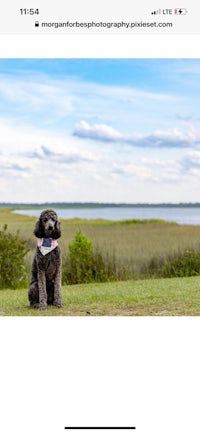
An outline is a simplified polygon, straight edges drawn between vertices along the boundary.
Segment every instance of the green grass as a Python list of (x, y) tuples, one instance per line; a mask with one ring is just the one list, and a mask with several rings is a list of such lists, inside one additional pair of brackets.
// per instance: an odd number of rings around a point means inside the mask
[(12, 290), (8, 289), (4, 289), (0, 290), (0, 315), (3, 316), (200, 316), (200, 277), (191, 277), (188, 278), (152, 279), (146, 280), (92, 284), (64, 286), (62, 290), (63, 304), (63, 308), (49, 307), (44, 311), (36, 310), (28, 306), (27, 293), (27, 289)]

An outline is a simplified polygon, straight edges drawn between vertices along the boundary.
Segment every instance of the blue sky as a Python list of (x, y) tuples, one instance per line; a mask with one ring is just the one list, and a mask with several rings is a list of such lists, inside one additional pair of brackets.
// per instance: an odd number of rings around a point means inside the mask
[(200, 59), (194, 59), (4, 59), (0, 60), (0, 202), (88, 201), (109, 202), (200, 202), (200, 117), (199, 111), (200, 91)]

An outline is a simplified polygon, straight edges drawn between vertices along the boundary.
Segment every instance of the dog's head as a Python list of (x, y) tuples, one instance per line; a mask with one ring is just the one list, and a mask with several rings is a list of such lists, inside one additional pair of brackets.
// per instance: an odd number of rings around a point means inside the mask
[(55, 211), (51, 210), (44, 210), (41, 214), (38, 221), (37, 220), (36, 225), (34, 230), (34, 234), (37, 238), (50, 237), (54, 239), (58, 239), (61, 235), (60, 221), (59, 223), (58, 218), (58, 217)]

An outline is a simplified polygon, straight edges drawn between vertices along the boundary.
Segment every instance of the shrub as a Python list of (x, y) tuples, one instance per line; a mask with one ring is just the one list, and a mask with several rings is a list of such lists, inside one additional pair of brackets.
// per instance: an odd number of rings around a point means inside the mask
[(151, 258), (149, 262), (145, 266), (143, 270), (143, 275), (147, 277), (158, 277), (162, 278), (177, 277), (187, 277), (191, 276), (200, 275), (200, 251), (193, 249), (185, 249), (184, 251), (180, 251), (176, 253), (167, 255), (166, 257), (155, 257)]
[(102, 254), (102, 252), (97, 248), (94, 249), (91, 241), (79, 229), (69, 246), (69, 255), (64, 258), (62, 278), (64, 284), (75, 284), (88, 283), (93, 281), (98, 282), (102, 282), (120, 280), (125, 279), (126, 273), (124, 267), (117, 263), (114, 252), (112, 256), (107, 253)]
[(24, 263), (24, 256), (27, 254), (28, 250), (26, 247), (26, 241), (19, 238), (19, 231), (17, 231), (15, 235), (7, 232), (7, 225), (4, 225), (3, 230), (0, 230), (0, 287), (3, 288), (13, 288), (13, 289), (21, 287), (26, 282), (27, 276)]
[(69, 245), (69, 264), (68, 277), (71, 284), (82, 283), (89, 283), (92, 279), (92, 256), (93, 250), (92, 243), (79, 229), (75, 235), (74, 239)]
[(200, 254), (198, 251), (190, 250), (186, 249), (183, 253), (176, 256), (167, 261), (162, 267), (161, 272), (162, 270), (162, 276), (165, 277), (185, 277), (199, 275), (200, 273)]

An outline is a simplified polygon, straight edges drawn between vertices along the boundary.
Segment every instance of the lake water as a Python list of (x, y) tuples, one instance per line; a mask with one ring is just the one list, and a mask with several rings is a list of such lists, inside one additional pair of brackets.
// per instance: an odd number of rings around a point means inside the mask
[[(120, 220), (143, 219), (161, 219), (182, 224), (200, 225), (200, 207), (153, 207), (149, 206), (147, 207), (96, 207), (91, 208), (87, 207), (54, 209), (57, 213), (60, 218), (69, 219), (73, 218), (94, 219), (103, 219), (115, 221)], [(14, 213), (32, 216), (39, 216), (41, 212), (41, 209), (33, 210), (23, 210), (15, 210)]]

